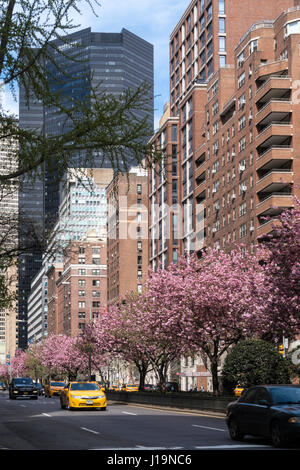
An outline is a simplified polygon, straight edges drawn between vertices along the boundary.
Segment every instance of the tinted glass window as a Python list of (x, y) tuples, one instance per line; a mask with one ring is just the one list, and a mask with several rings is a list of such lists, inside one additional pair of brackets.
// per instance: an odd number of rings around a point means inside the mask
[(86, 391), (99, 390), (99, 386), (95, 384), (91, 383), (77, 383), (71, 385), (71, 390), (74, 391), (74, 390), (78, 391), (83, 390), (81, 391)]
[(17, 385), (22, 385), (22, 384), (26, 385), (30, 384), (29, 385), (33, 383), (32, 379), (30, 378), (16, 378), (18, 379), (14, 379), (14, 383)]
[(246, 403), (255, 403), (255, 398), (257, 390), (256, 388), (248, 391), (242, 396), (240, 401)]
[(269, 404), (271, 400), (270, 399), (269, 393), (265, 389), (261, 388), (262, 389), (258, 389), (257, 392), (255, 400), (257, 404), (259, 401), (260, 400), (266, 400)]
[(275, 388), (275, 387), (270, 389), (270, 391), (274, 404), (295, 403), (300, 403), (300, 386), (299, 388), (295, 387), (296, 388), (290, 387), (281, 387)]

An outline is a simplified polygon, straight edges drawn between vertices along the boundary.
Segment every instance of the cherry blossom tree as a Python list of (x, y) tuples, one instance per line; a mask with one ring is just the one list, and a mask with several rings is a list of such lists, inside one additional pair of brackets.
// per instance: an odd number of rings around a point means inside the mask
[(76, 346), (77, 338), (70, 337), (65, 335), (49, 335), (43, 342), (40, 354), (41, 354), (41, 360), (43, 365), (48, 368), (49, 375), (67, 376), (69, 380), (76, 379), (77, 373), (86, 373), (88, 370), (88, 362), (85, 355), (82, 354)]
[(10, 375), (8, 366), (4, 364), (0, 364), (0, 380), (5, 382), (8, 383), (10, 378)]
[(181, 258), (177, 264), (170, 265), (167, 270), (160, 270), (151, 274), (147, 284), (147, 297), (155, 300), (156, 307), (161, 313), (161, 324), (159, 328), (171, 327), (172, 336), (172, 342), (183, 354), (184, 350), (190, 354), (203, 353), (208, 359), (207, 365), (212, 374), (213, 388), (215, 394), (219, 394), (219, 386), (218, 367), (222, 357), (232, 345), (236, 344), (241, 339), (258, 335), (267, 329), (266, 318), (263, 300), (268, 298), (269, 292), (264, 283), (265, 277), (264, 270), (259, 261), (259, 257), (250, 254), (240, 246), (228, 253), (215, 249), (208, 249), (199, 261), (195, 256)]
[(14, 357), (11, 360), (11, 367), (12, 375), (15, 377), (22, 376), (26, 376), (28, 375), (27, 364), (26, 365), (27, 357), (27, 352), (22, 350), (17, 350)]
[(268, 235), (261, 245), (266, 249), (267, 257), (265, 266), (266, 280), (273, 294), (270, 298), (267, 308), (269, 314), (268, 319), (270, 326), (268, 339), (282, 340), (282, 335), (289, 337), (293, 337), (300, 332), (300, 203), (296, 199), (296, 208), (284, 211), (279, 218), (280, 224), (274, 225), (272, 233)]

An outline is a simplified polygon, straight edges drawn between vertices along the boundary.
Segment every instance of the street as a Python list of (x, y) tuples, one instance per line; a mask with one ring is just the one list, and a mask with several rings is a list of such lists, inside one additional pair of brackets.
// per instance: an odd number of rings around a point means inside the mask
[(0, 396), (0, 450), (124, 450), (228, 450), (269, 450), (273, 448), (268, 441), (256, 438), (246, 437), (243, 442), (235, 442), (230, 439), (225, 421), (223, 417), (204, 416), (200, 414), (147, 408), (138, 406), (109, 403), (107, 411), (90, 410), (70, 411), (61, 409), (58, 397), (49, 398), (41, 397), (36, 401), (23, 398), (9, 401), (8, 392), (1, 391)]

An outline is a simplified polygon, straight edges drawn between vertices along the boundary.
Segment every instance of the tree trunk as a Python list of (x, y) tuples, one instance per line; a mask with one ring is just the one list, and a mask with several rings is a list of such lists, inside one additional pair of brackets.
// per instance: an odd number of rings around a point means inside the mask
[(213, 386), (213, 393), (215, 396), (219, 396), (220, 393), (219, 388), (218, 366), (218, 361), (216, 357), (213, 357), (211, 361), (211, 370)]

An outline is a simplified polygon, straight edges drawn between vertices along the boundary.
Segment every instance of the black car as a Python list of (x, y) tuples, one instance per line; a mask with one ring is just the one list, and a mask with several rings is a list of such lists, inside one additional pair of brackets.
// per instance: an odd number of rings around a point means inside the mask
[(18, 397), (29, 397), (32, 399), (38, 399), (38, 390), (35, 386), (32, 379), (27, 377), (20, 377), (18, 378), (13, 378), (10, 384), (9, 385), (9, 398), (11, 399), (15, 399)]
[(6, 391), (4, 390), (6, 390), (6, 386), (4, 382), (0, 382), (0, 390)]
[(226, 420), (230, 435), (233, 440), (242, 440), (245, 435), (261, 436), (271, 438), (272, 442), (275, 447), (282, 447), (287, 444), (289, 440), (296, 440), (300, 438), (300, 386), (294, 385), (262, 385), (260, 386), (253, 386), (246, 390), (238, 400), (229, 404), (227, 408), (227, 416)]
[(38, 395), (44, 395), (44, 388), (41, 383), (34, 383), (35, 388), (38, 390)]

